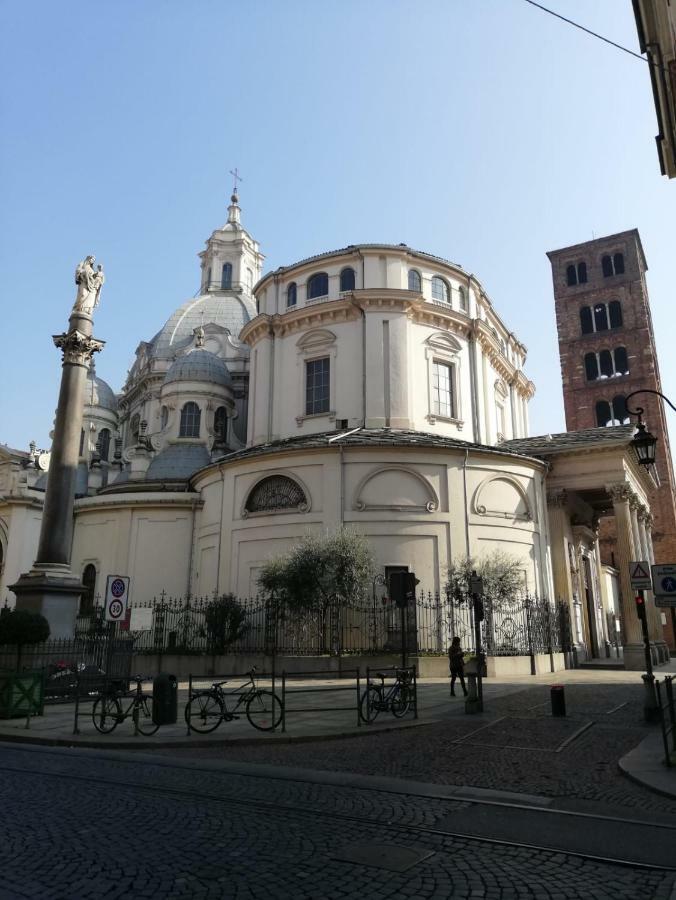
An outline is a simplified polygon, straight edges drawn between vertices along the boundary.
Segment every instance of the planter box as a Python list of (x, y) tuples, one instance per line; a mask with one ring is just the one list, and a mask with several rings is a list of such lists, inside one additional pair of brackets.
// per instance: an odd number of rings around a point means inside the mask
[(44, 680), (42, 672), (34, 673), (14, 673), (0, 674), (0, 719), (23, 717), (30, 715), (42, 715), (44, 704)]

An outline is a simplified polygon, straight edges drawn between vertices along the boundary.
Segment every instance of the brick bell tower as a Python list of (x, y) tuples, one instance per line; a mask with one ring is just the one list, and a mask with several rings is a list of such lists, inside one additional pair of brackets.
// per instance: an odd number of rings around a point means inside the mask
[[(566, 424), (569, 431), (635, 422), (627, 413), (625, 397), (635, 390), (646, 389), (662, 391), (645, 276), (647, 265), (638, 230), (626, 231), (547, 253), (552, 269)], [(644, 421), (659, 440), (656, 465), (661, 485), (649, 499), (654, 517), (653, 538), (656, 562), (676, 563), (676, 512), (674, 478), (670, 446), (663, 401), (655, 395), (646, 394), (632, 399), (629, 406), (645, 408)], [(601, 530), (600, 546), (605, 563), (612, 563), (613, 535), (607, 526)], [(668, 615), (665, 636), (670, 646), (674, 648), (673, 615)]]

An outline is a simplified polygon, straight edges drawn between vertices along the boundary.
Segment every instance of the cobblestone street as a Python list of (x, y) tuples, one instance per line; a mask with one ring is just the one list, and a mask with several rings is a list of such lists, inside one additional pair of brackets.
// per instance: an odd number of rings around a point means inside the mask
[(675, 872), (610, 864), (575, 854), (538, 849), (502, 841), (457, 835), (474, 802), (260, 777), (235, 775), (212, 769), (179, 767), (167, 760), (152, 761), (126, 753), (107, 758), (95, 751), (2, 746), (0, 788), (3, 797), (2, 878), (0, 897), (62, 900), (127, 897), (179, 898), (198, 897), (253, 898), (440, 898), (606, 898), (616, 900), (670, 900)]

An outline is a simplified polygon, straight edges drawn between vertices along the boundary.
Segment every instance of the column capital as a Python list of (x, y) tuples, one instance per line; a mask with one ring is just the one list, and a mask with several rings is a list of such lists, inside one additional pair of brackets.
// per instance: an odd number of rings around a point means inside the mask
[(101, 352), (105, 343), (85, 334), (77, 329), (68, 332), (53, 336), (53, 340), (56, 347), (62, 350), (62, 360), (64, 364), (73, 364), (88, 367), (95, 352)]
[(548, 491), (546, 497), (547, 505), (561, 508), (566, 506), (568, 499), (568, 495), (566, 490), (555, 490), (553, 491)]
[(619, 483), (609, 484), (605, 485), (606, 490), (612, 499), (613, 503), (622, 502), (630, 502), (634, 494), (629, 484), (625, 482), (621, 482)]

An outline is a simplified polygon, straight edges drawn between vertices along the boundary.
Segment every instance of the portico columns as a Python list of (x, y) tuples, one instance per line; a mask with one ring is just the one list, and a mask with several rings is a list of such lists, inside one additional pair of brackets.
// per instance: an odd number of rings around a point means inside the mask
[(625, 668), (643, 671), (645, 667), (644, 648), (641, 625), (637, 613), (630, 577), (630, 561), (637, 559), (635, 546), (630, 503), (633, 493), (627, 483), (619, 483), (605, 486), (611, 497), (616, 521), (617, 551), (617, 566), (619, 571), (620, 597), (625, 640), (623, 649)]
[[(654, 605), (654, 592), (650, 591), (647, 605), (649, 612), (649, 632), (651, 640), (655, 642), (659, 664), (669, 661), (669, 649), (664, 636), (660, 609)], [(649, 562), (652, 567), (654, 563), (654, 551), (652, 546), (651, 529), (653, 518), (646, 506), (640, 505), (637, 511), (637, 519), (642, 542), (643, 551), (642, 558)]]

